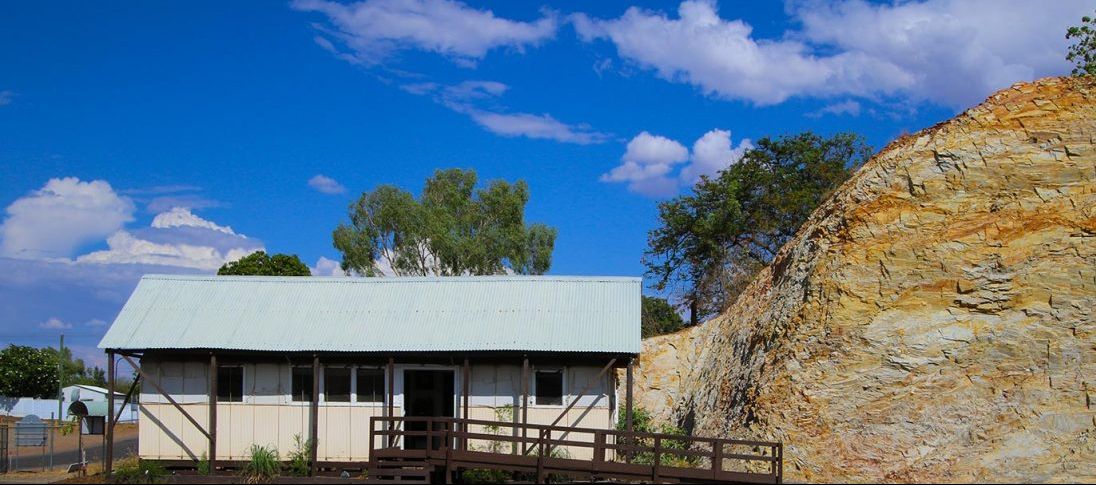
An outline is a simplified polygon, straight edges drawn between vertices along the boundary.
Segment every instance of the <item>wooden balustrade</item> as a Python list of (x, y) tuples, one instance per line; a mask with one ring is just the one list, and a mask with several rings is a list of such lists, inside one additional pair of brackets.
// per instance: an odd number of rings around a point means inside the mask
[[(782, 482), (782, 443), (660, 434), (564, 426), (454, 418), (426, 417), (372, 417), (370, 423), (370, 460), (388, 457), (428, 461), (449, 471), (461, 468), (482, 468), (535, 473), (539, 482), (548, 474), (562, 474), (578, 477), (613, 478), (674, 482), (699, 480), (723, 482), (776, 483)], [(590, 459), (576, 459), (566, 454), (554, 455), (559, 448), (574, 452), (588, 450)], [(471, 446), (475, 442), (499, 444), (484, 450)], [(511, 446), (526, 452), (515, 454), (495, 450), (509, 450)], [(739, 464), (734, 471), (726, 469), (727, 462)], [(378, 443), (391, 444), (379, 448)]]

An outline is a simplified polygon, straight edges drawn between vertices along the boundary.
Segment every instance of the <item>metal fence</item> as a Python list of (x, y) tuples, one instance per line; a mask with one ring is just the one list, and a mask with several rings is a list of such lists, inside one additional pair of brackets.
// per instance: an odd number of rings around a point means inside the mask
[[(89, 464), (97, 463), (102, 464), (105, 459), (105, 435), (83, 435), (78, 437), (74, 426), (39, 420), (41, 425), (36, 425), (31, 422), (21, 425), (22, 421), (0, 426), (0, 473), (17, 472), (38, 472), (57, 469), (63, 469), (82, 461), (78, 446), (82, 442), (84, 461)], [(123, 457), (136, 452), (136, 440), (134, 436), (127, 439), (115, 440), (115, 457)]]
[(8, 448), (9, 438), (8, 434), (9, 430), (7, 425), (0, 425), (0, 473), (6, 473), (9, 471)]

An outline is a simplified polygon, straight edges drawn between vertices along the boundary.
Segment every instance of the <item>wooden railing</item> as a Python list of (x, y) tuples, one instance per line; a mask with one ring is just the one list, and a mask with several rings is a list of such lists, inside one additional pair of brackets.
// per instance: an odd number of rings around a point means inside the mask
[(657, 482), (704, 481), (782, 483), (782, 443), (698, 437), (658, 433), (647, 433), (589, 428), (453, 418), (423, 417), (372, 417), (370, 424), (370, 460), (388, 457), (425, 460), (451, 471), (460, 468), (482, 468), (535, 473), (539, 483), (548, 474), (564, 474), (579, 477), (618, 478)]

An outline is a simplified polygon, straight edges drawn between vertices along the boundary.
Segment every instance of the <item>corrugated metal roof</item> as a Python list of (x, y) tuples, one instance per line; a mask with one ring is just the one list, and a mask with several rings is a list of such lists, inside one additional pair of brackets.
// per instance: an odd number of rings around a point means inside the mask
[(636, 353), (640, 352), (641, 279), (618, 277), (507, 276), (416, 278), (253, 277), (145, 275), (98, 346), (105, 349), (224, 349), (270, 351), (346, 351), (359, 352), (520, 350), (529, 351)]

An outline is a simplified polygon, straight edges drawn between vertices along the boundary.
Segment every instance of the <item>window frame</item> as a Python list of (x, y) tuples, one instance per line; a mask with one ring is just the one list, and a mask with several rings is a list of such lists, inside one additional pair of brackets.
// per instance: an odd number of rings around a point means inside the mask
[[(380, 366), (358, 365), (360, 366), (354, 366), (352, 374), (352, 403), (364, 406), (383, 406), (387, 404), (388, 398), (387, 392), (389, 376), (384, 367)], [(358, 375), (362, 371), (370, 371), (380, 373), (382, 386), (380, 394), (381, 401), (361, 401), (359, 398), (360, 393), (358, 387), (359, 382)]]
[[(320, 403), (335, 405), (348, 405), (352, 403), (355, 395), (354, 389), (355, 385), (355, 367), (350, 365), (324, 365), (321, 367), (320, 384)], [(346, 401), (339, 400), (333, 401), (328, 399), (327, 381), (328, 373), (328, 369), (342, 369), (347, 371), (348, 386), (347, 387), (348, 396)]]
[[(567, 377), (568, 373), (568, 367), (550, 367), (548, 368), (534, 368), (530, 385), (530, 389), (531, 405), (539, 407), (550, 408), (562, 408), (569, 404), (568, 381)], [(542, 373), (557, 373), (560, 375), (561, 383), (560, 387), (561, 391), (560, 404), (548, 404), (540, 403), (537, 394), (537, 374)]]
[[(244, 365), (240, 364), (226, 364), (224, 365), (218, 365), (215, 371), (219, 374), (216, 377), (218, 394), (216, 398), (218, 404), (225, 403), (246, 403), (248, 398), (247, 389), (247, 373)], [(240, 394), (238, 400), (222, 399), (220, 395), (221, 391), (224, 387), (220, 374), (220, 369), (227, 369), (229, 368), (236, 368), (240, 369)]]
[[(289, 380), (288, 387), (289, 403), (295, 405), (310, 405), (312, 401), (311, 397), (307, 400), (297, 400), (293, 392), (293, 385), (294, 371), (297, 369), (309, 369), (308, 379), (314, 378), (314, 375), (311, 364), (290, 364), (288, 379)], [(323, 393), (323, 390), (321, 387), (320, 391), (321, 397)], [(308, 389), (308, 393), (311, 394), (312, 388)], [(321, 385), (323, 380), (321, 374)]]

